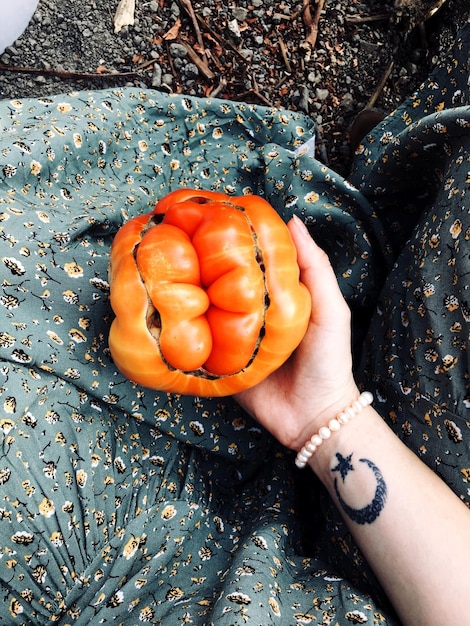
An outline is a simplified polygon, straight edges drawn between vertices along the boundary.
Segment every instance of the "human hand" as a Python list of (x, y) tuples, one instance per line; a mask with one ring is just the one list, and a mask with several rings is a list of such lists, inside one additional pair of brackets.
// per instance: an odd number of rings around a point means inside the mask
[(325, 252), (315, 244), (301, 220), (295, 216), (288, 224), (289, 229), (297, 250), (302, 282), (308, 287), (312, 298), (312, 311), (309, 326), (302, 342), (286, 363), (258, 385), (235, 395), (236, 400), (283, 444), (292, 449), (299, 450), (310, 437), (358, 397), (359, 393), (352, 374), (352, 365), (350, 325), (350, 311), (341, 293), (333, 270)]

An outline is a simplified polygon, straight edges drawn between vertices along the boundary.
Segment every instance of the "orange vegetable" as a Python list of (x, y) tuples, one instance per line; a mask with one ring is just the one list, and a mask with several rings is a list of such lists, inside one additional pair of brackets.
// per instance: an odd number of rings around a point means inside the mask
[(203, 396), (219, 396), (230, 395), (258, 383), (285, 362), (304, 336), (311, 311), (311, 301), (308, 289), (300, 282), (295, 248), (286, 225), (268, 202), (257, 196), (230, 197), (220, 193), (187, 189), (181, 189), (170, 193), (157, 203), (153, 212), (132, 219), (118, 231), (111, 248), (110, 271), (111, 305), (116, 316), (110, 328), (109, 345), (115, 363), (125, 376), (138, 384), (163, 391)]

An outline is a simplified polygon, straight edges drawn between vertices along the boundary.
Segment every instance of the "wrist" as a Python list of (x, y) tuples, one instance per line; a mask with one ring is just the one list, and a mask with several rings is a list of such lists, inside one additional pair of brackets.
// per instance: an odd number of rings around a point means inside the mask
[(336, 475), (331, 471), (338, 463), (338, 454), (346, 458), (352, 453), (355, 460), (372, 454), (391, 431), (373, 407), (369, 405), (359, 414), (324, 443), (308, 461), (308, 467), (312, 470), (327, 489), (331, 490), (333, 480)]
[[(305, 404), (296, 408), (298, 413), (303, 413), (304, 417), (304, 423), (302, 429), (297, 430), (295, 438), (287, 445), (298, 453), (307, 441), (324, 426), (328, 426), (328, 423), (359, 397), (360, 393), (353, 379), (343, 385), (339, 385), (341, 391), (334, 389), (329, 393), (325, 393), (320, 396), (316, 395), (313, 400), (311, 410), (305, 407)], [(307, 419), (314, 412), (315, 414), (314, 418)], [(323, 406), (319, 411), (317, 406)]]
[(357, 393), (354, 400), (338, 411), (331, 413), (332, 417), (325, 423), (312, 435), (305, 442), (298, 452), (295, 461), (297, 467), (302, 468), (309, 464), (318, 452), (326, 448), (330, 448), (328, 444), (331, 438), (335, 439), (339, 436), (339, 431), (348, 426), (350, 422), (356, 419), (362, 411), (372, 403), (373, 397), (370, 392), (366, 391), (361, 394)]

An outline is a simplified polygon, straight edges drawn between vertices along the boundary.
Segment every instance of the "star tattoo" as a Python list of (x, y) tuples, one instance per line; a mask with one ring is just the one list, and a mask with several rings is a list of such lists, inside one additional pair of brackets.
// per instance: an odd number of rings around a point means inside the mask
[(349, 472), (354, 470), (354, 469), (351, 463), (352, 453), (346, 457), (343, 457), (340, 453), (336, 453), (336, 457), (339, 463), (330, 471), (335, 472), (339, 472), (344, 483), (344, 481)]

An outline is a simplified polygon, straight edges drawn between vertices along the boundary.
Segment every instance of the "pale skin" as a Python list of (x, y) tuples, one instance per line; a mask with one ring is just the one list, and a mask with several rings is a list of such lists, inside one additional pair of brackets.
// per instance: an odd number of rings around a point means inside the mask
[[(445, 483), (399, 440), (371, 405), (320, 445), (304, 471), (313, 470), (331, 494), (368, 562), (375, 571), (403, 624), (413, 626), (470, 625), (468, 602), (470, 587), (470, 511)], [(313, 241), (301, 221), (295, 217), (288, 225), (297, 250), (301, 279), (311, 292), (313, 306), (309, 327), (302, 343), (287, 363), (259, 385), (236, 396), (237, 400), (285, 446), (298, 452), (309, 438), (360, 395), (353, 376), (350, 343), (350, 312), (342, 296), (327, 256)]]

